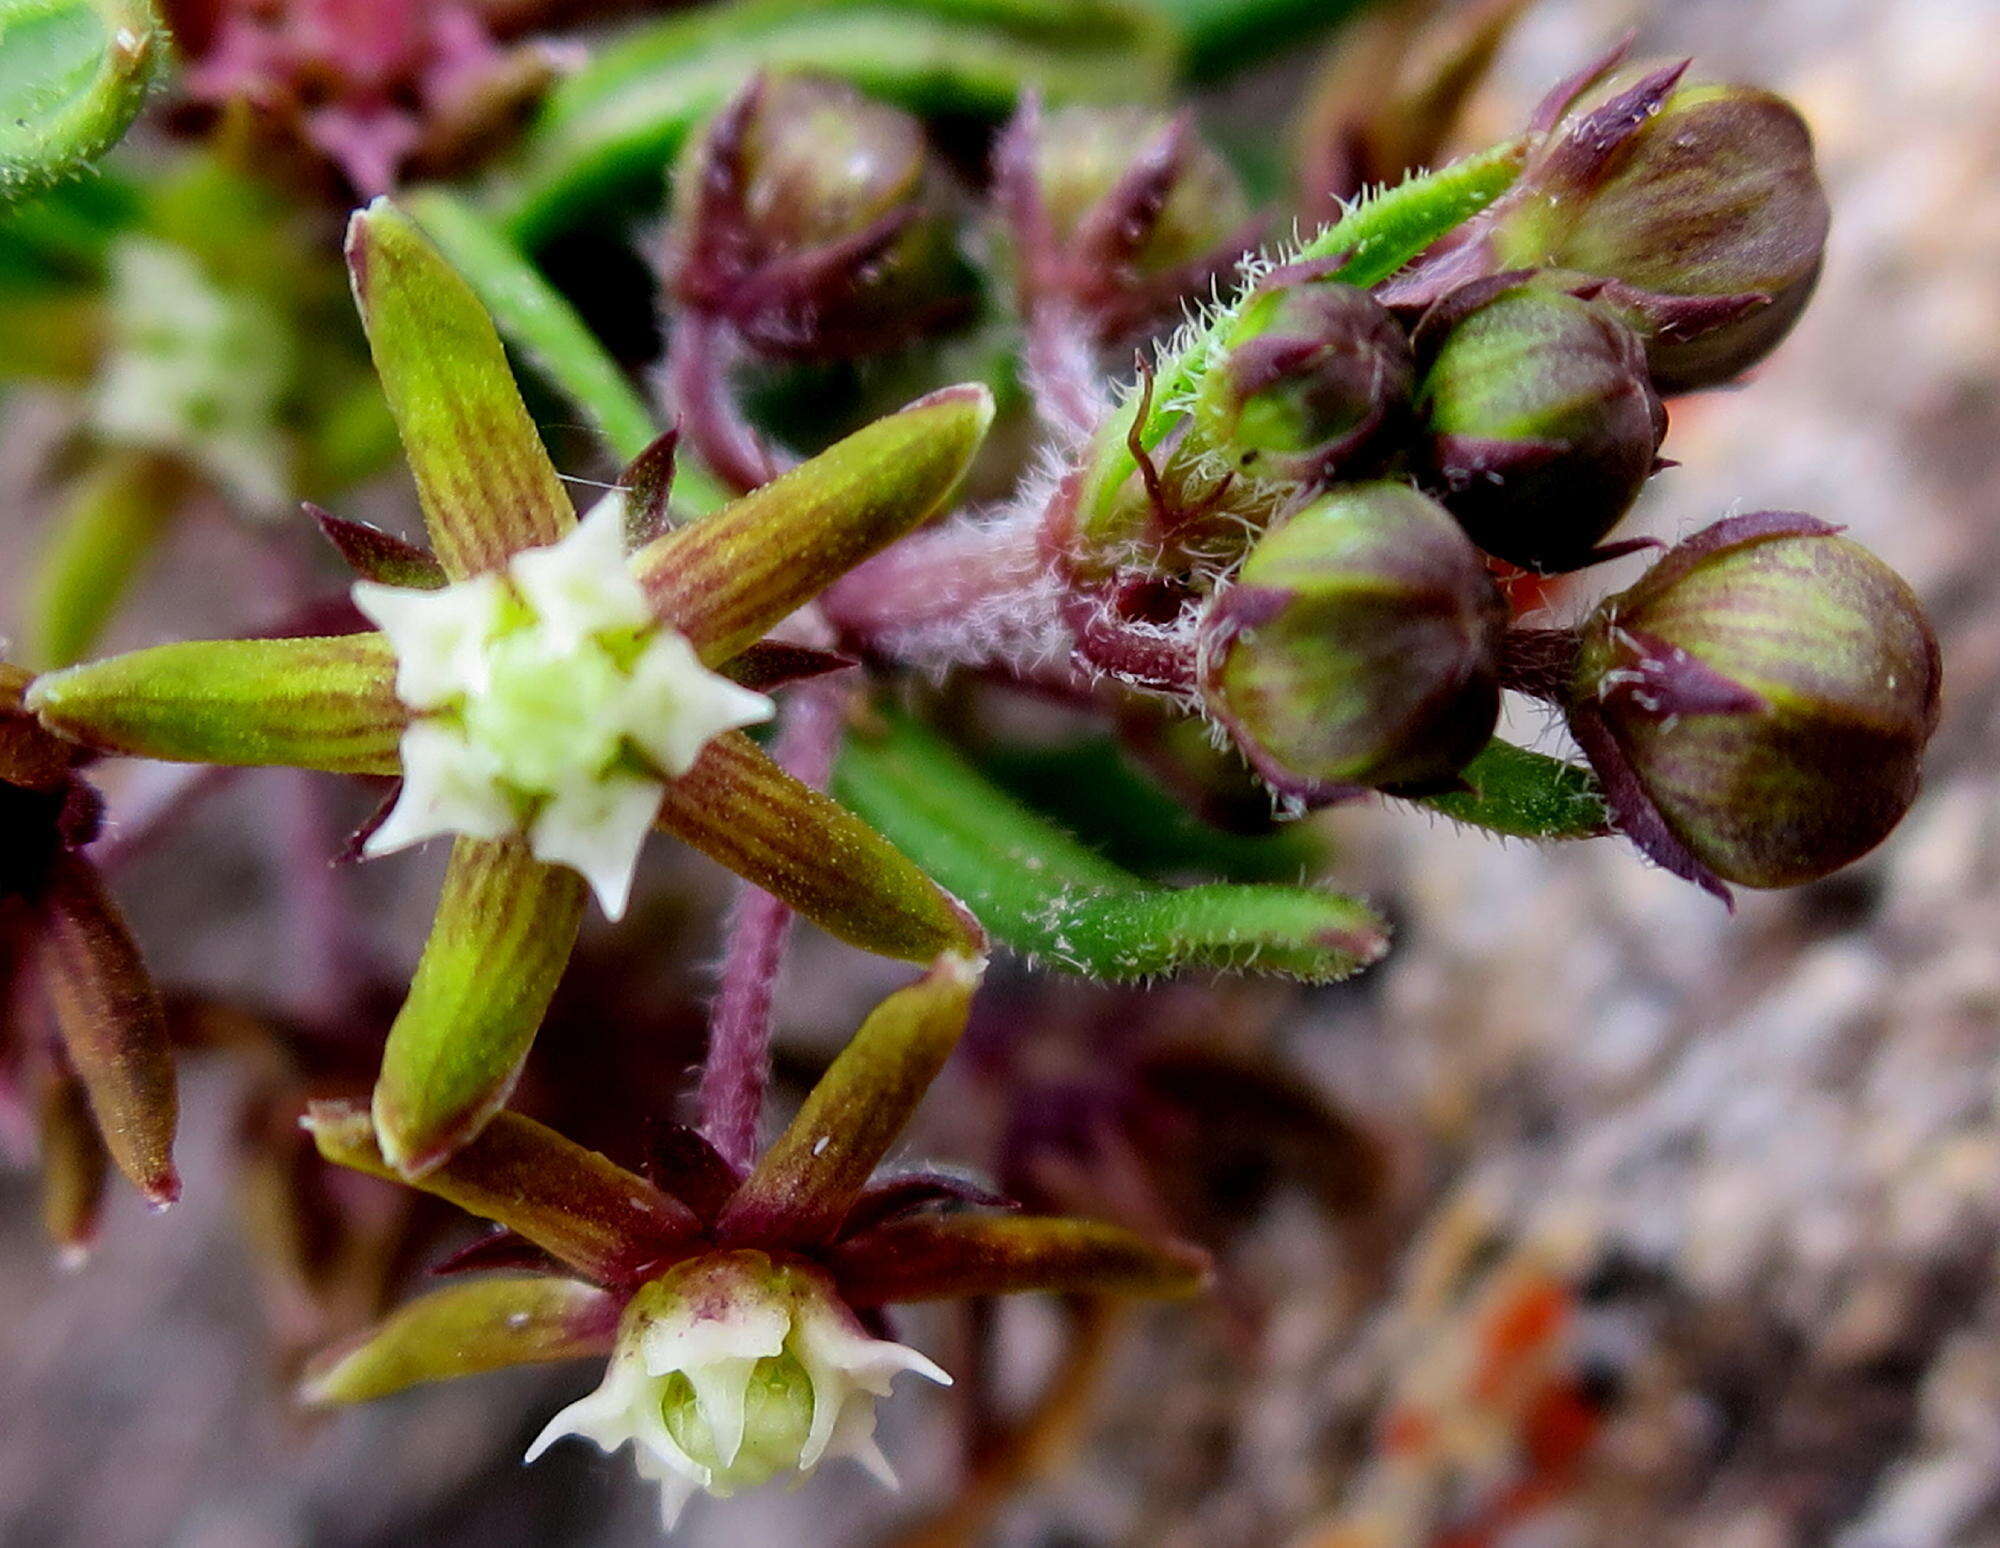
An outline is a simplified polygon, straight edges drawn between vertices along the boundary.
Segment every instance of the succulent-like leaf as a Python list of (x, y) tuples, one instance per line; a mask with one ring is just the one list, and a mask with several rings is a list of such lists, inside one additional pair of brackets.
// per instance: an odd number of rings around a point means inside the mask
[(118, 1167), (157, 1207), (177, 1200), (181, 1185), (171, 1156), (177, 1117), (176, 1084), (167, 1031), (160, 1005), (128, 927), (88, 861), (65, 851), (56, 857), (43, 893), (41, 979), (68, 1059), (82, 1082), (104, 1144)]
[(1031, 958), (1103, 979), (1136, 979), (1194, 967), (1264, 971), (1320, 982), (1342, 978), (1378, 959), (1388, 945), (1385, 925), (1366, 905), (1336, 893), (1300, 886), (1210, 884), (1177, 890), (1152, 886), (1089, 849), (991, 784), (945, 743), (904, 716), (888, 715), (877, 732), (852, 737), (836, 775), (836, 790), (964, 901), (999, 941)]
[(408, 714), (394, 693), (395, 658), (380, 634), (329, 637), (181, 642), (132, 652), (36, 678), (24, 700), (49, 729), (97, 750), (172, 761), (255, 766), (277, 765), (344, 773), (394, 774), (399, 770), (398, 745)]
[(963, 1031), (981, 965), (958, 955), (942, 957), (921, 980), (893, 993), (871, 1013), (808, 1096), (792, 1122), (767, 1151), (724, 1210), (719, 1228), (723, 1237), (800, 1246), (822, 1246), (837, 1235), (878, 1164), (901, 1133)]
[(1585, 768), (1495, 739), (1459, 774), (1466, 789), (1423, 798), (1423, 804), (1457, 821), (1505, 835), (1539, 839), (1575, 839), (1601, 836), (1610, 831), (1610, 818), (1597, 779)]
[(1172, 75), (1173, 34), (1146, 8), (1109, 0), (752, 0), (742, 4), (678, 14), (644, 26), (594, 53), (589, 64), (557, 86), (531, 132), (508, 229), (523, 246), (534, 247), (614, 192), (658, 177), (687, 133), (739, 91), (754, 70), (801, 69), (834, 76), (920, 112), (932, 108), (1004, 118), (1022, 91), (1034, 87), (1050, 100), (1144, 100), (1159, 97)]
[(408, 1303), (352, 1345), (315, 1362), (301, 1385), (301, 1399), (315, 1405), (357, 1403), (389, 1395), (416, 1385), (520, 1365), (609, 1353), (620, 1310), (618, 1298), (591, 1284), (545, 1276), (513, 1276), (472, 1281), (437, 1290)]
[[(502, 1111), (472, 1141), (413, 1185), (469, 1212), (504, 1225), (599, 1283), (627, 1284), (675, 1252), (698, 1227), (687, 1207), (611, 1161), (518, 1114)], [(357, 1103), (314, 1102), (305, 1120), (322, 1156), (331, 1162), (391, 1180), (405, 1181), (385, 1158), (370, 1114)]]
[(456, 840), (438, 911), (404, 1006), (391, 1029), (373, 1099), (373, 1113), (384, 1151), (406, 1176), (421, 1176), (470, 1139), (506, 1100), (570, 955), (584, 910), (585, 882), (575, 871), (535, 860), (522, 840)]
[(575, 523), (574, 510), (519, 395), (494, 326), (468, 283), (446, 263), (410, 218), (384, 198), (351, 219), (346, 260), (377, 370), (418, 488), (434, 553), (454, 580), (500, 566), (513, 552), (554, 543)]
[(1025, 1216), (954, 1216), (893, 1221), (832, 1250), (829, 1264), (844, 1297), (858, 1305), (1031, 1291), (1107, 1293), (1151, 1297), (1182, 1297), (1202, 1289), (1210, 1269), (1206, 1254), (1180, 1243), (1158, 1244), (1120, 1227), (1078, 1219)]
[(940, 390), (856, 432), (797, 468), (712, 515), (670, 531), (634, 556), (633, 565), (657, 614), (693, 639), (705, 661), (715, 665), (736, 654), (852, 567), (940, 512), (954, 495), (993, 418), (993, 397), (983, 385), (963, 384)]
[(946, 951), (977, 952), (984, 944), (977, 927), (961, 908), (893, 844), (843, 805), (791, 776), (742, 733), (730, 733), (712, 741), (691, 771), (668, 785), (656, 825), (774, 895), (839, 939), (882, 955), (925, 964)]
[(8, 205), (74, 175), (116, 143), (142, 108), (161, 56), (164, 33), (146, 0), (5, 0), (0, 5), (0, 206)]
[(23, 645), (25, 657), (46, 668), (69, 666), (92, 651), (131, 580), (186, 491), (187, 475), (173, 460), (153, 453), (135, 450), (111, 452), (71, 489), (38, 556), (29, 595)]

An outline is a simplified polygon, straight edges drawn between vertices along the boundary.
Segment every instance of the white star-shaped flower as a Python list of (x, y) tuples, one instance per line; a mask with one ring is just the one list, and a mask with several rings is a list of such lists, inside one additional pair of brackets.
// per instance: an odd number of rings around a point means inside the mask
[(707, 668), (685, 636), (652, 620), (641, 588), (625, 564), (620, 504), (607, 501), (556, 544), (515, 555), (505, 577), (490, 572), (431, 592), (357, 582), (355, 604), (381, 628), (397, 658), (397, 694), (415, 714), (402, 739), (403, 793), (365, 848), (373, 856), (452, 832), (489, 839), (523, 832), (536, 858), (574, 868), (588, 880), (608, 918), (622, 916), (640, 851), (668, 781), (685, 775), (715, 736), (770, 717), (772, 702)]
[(950, 1376), (916, 1350), (870, 1336), (818, 1275), (751, 1250), (713, 1253), (683, 1262), (640, 1289), (625, 1313), (603, 1384), (556, 1415), (527, 1452), (530, 1463), (561, 1437), (580, 1435), (608, 1452), (632, 1441), (639, 1474), (660, 1485), (663, 1522), (671, 1529), (687, 1500), (699, 1489), (723, 1497), (790, 1471), (806, 1476), (829, 1456), (852, 1456), (890, 1488), (896, 1477), (873, 1438), (875, 1400), (888, 1395), (894, 1376), (908, 1370), (947, 1386)]

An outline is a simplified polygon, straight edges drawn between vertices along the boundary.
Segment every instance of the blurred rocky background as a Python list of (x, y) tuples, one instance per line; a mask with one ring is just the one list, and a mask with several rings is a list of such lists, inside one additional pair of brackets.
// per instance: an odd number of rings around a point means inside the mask
[[(1210, 1304), (1119, 1318), (1091, 1307), (1008, 1306), (1008, 1367), (976, 1372), (1022, 1419), (963, 1454), (952, 1395), (913, 1394), (883, 1410), (904, 1495), (832, 1471), (799, 1493), (696, 1508), (681, 1535), (690, 1544), (1126, 1544), (1157, 1548), (1589, 1548), (1599, 1544), (1891, 1548), (2000, 1543), (2000, 253), (2000, 5), (1991, 0), (1544, 0), (1520, 27), (1474, 113), (1476, 141), (1505, 134), (1547, 85), (1631, 25), (1645, 54), (1682, 53), (1792, 94), (1812, 122), (1836, 216), (1820, 293), (1791, 340), (1742, 388), (1675, 408), (1667, 450), (1685, 465), (1653, 483), (1634, 527), (1671, 539), (1732, 511), (1795, 507), (1848, 526), (1925, 596), (1945, 647), (1945, 708), (1923, 800), (1882, 851), (1838, 877), (1789, 895), (1744, 895), (1734, 916), (1611, 843), (1551, 850), (1495, 842), (1401, 810), (1333, 815), (1341, 879), (1388, 905), (1400, 937), (1386, 965), (1334, 991), (1200, 984), (1167, 990), (1152, 1019), (1186, 1040), (1132, 1055), (1153, 1116), (1140, 1128), (1088, 1114), (1041, 1148), (1014, 1146), (1019, 1187), (1066, 1200), (1159, 1201), (1223, 1250), (1222, 1290)], [(40, 1237), (28, 1172), (0, 1176), (0, 1541), (25, 1545), (614, 1544), (657, 1541), (652, 1502), (625, 1466), (573, 1446), (526, 1470), (517, 1458), (548, 1412), (595, 1380), (587, 1370), (483, 1378), (308, 1424), (290, 1406), (226, 1160), (250, 1076), (228, 1059), (193, 1060), (186, 1075), (185, 1202), (157, 1220), (121, 1194), (91, 1262), (66, 1272)], [(313, 965), (296, 961), (241, 828), (288, 799), (281, 775), (242, 778), (122, 872), (119, 888), (164, 980), (283, 1005)], [(1005, 975), (913, 1143), (927, 1154), (993, 1165), (1000, 1075), (1073, 1096), (1118, 1072), (1119, 994)], [(711, 941), (674, 917), (646, 926), (647, 1031), (668, 1078), (693, 1056)], [(792, 966), (782, 1011), (804, 1069), (894, 972), (814, 941)], [(256, 621), (261, 600), (219, 593), (211, 544), (242, 541), (220, 524), (183, 531), (124, 630), (201, 615), (220, 633)], [(31, 542), (48, 409), (15, 398), (0, 443), (0, 553)], [(1211, 105), (1225, 140), (1282, 120), (1313, 65), (1307, 59)], [(378, 952), (413, 954), (427, 900), (408, 866), (393, 889), (366, 879)], [(915, 1318), (906, 1333), (946, 1362), (963, 1327)], [(589, 958), (563, 1028), (590, 1037)], [(688, 887), (719, 902), (716, 877), (686, 861)]]

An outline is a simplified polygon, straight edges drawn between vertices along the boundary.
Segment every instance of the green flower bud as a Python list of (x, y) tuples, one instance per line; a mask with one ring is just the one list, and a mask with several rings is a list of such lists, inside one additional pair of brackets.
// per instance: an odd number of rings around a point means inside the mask
[(1044, 113), (1020, 149), (1053, 247), (1097, 262), (1121, 264), (1129, 277), (1153, 277), (1207, 261), (1220, 248), (1243, 235), (1251, 215), (1248, 200), (1232, 166), (1193, 133), (1188, 121), (1137, 106), (1071, 106)]
[(1238, 583), (1218, 594), (1201, 626), (1201, 688), (1204, 704), (1280, 794), (1308, 798), (1335, 795), (1344, 787), (1419, 788), (1445, 785), (1488, 741), (1497, 719), (1499, 652), (1506, 611), (1477, 552), (1447, 512), (1427, 497), (1397, 482), (1341, 487), (1314, 500), (1260, 542), (1243, 566)]
[(1607, 158), (1579, 156), (1564, 130), (1590, 125), (1593, 115), (1656, 77), (1634, 68), (1614, 76), (1573, 109), (1540, 167), (1528, 169), (1523, 181), (1534, 189), (1496, 228), (1495, 259), (1506, 268), (1541, 264), (1616, 280), (1613, 293), (1645, 334), (1655, 379), (1664, 391), (1688, 390), (1732, 379), (1768, 354), (1788, 332), (1810, 297), (1821, 266), (1830, 215), (1805, 122), (1785, 99), (1756, 87), (1708, 82), (1681, 82)]
[(674, 180), (673, 283), (678, 300), (692, 309), (729, 318), (745, 338), (767, 353), (805, 356), (842, 355), (880, 350), (955, 303), (964, 278), (949, 223), (938, 209), (936, 177), (919, 121), (832, 78), (787, 74), (757, 80), (718, 115), (705, 133), (688, 141)]
[(1448, 296), (1419, 329), (1419, 348), (1431, 357), (1417, 397), (1424, 428), (1420, 459), (1433, 486), (1479, 547), (1522, 568), (1552, 572), (1581, 567), (1630, 506), (1653, 469), (1666, 425), (1666, 414), (1648, 379), (1644, 347), (1631, 329), (1595, 301), (1505, 276)]
[(1520, 269), (1554, 269), (1601, 281), (1600, 300), (1615, 307), (1645, 340), (1652, 374), (1661, 391), (1691, 390), (1727, 381), (1761, 360), (1787, 333), (1809, 297), (1821, 266), (1829, 218), (1807, 128), (1795, 109), (1772, 93), (1745, 86), (1682, 82), (1685, 64), (1604, 76), (1580, 93), (1565, 84), (1535, 118), (1539, 146), (1512, 189), (1381, 294), (1394, 307), (1426, 305), (1471, 280)]
[[(1669, 867), (1719, 890), (1718, 878), (1760, 888), (1792, 886), (1822, 877), (1867, 853), (1891, 831), (1916, 796), (1922, 752), (1937, 719), (1940, 669), (1936, 640), (1909, 587), (1876, 557), (1823, 523), (1789, 513), (1764, 513), (1723, 521), (1678, 546), (1633, 587), (1603, 602), (1583, 629), (1571, 713), (1579, 738), (1598, 766), (1622, 825)], [(1664, 845), (1647, 842), (1647, 831), (1664, 826)]]
[(1228, 333), (1214, 366), (1204, 377), (1195, 405), (1196, 434), (1243, 477), (1292, 483), (1320, 483), (1378, 457), (1389, 434), (1402, 423), (1416, 374), (1409, 342), (1387, 309), (1361, 289), (1315, 279), (1299, 268), (1276, 270), (1246, 303)]

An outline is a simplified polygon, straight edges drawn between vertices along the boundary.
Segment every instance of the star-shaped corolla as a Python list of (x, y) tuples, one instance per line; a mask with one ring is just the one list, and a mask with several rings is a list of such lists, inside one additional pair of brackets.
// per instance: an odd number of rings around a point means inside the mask
[(606, 501), (557, 542), (513, 555), (503, 575), (490, 571), (431, 592), (357, 582), (355, 604), (382, 629), (397, 657), (397, 694), (414, 713), (401, 744), (404, 792), (365, 850), (376, 856), (452, 831), (483, 839), (523, 833), (536, 859), (570, 866), (587, 879), (608, 917), (622, 916), (639, 853), (668, 781), (685, 775), (715, 736), (769, 718), (772, 701), (708, 669), (682, 634), (654, 621), (624, 553), (621, 510)]
[(612, 1360), (600, 1387), (556, 1415), (527, 1452), (529, 1462), (566, 1435), (582, 1436), (608, 1452), (632, 1442), (640, 1473), (660, 1485), (663, 1520), (671, 1528), (688, 1499), (699, 1489), (723, 1497), (791, 1471), (807, 1476), (828, 1457), (852, 1456), (891, 1487), (895, 1476), (873, 1438), (875, 1400), (888, 1395), (894, 1376), (907, 1370), (948, 1385), (949, 1375), (913, 1348), (869, 1336), (819, 1273), (749, 1250), (709, 1254), (683, 1262), (638, 1290), (625, 1311)]

